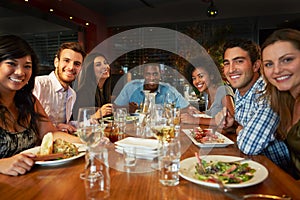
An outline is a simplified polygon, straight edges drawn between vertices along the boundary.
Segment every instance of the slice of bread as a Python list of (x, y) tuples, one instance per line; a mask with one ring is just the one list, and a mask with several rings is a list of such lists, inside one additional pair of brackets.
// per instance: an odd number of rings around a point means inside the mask
[(45, 155), (52, 154), (53, 150), (53, 134), (50, 132), (49, 132), (45, 135), (44, 136), (41, 144), (40, 151), (40, 155)]

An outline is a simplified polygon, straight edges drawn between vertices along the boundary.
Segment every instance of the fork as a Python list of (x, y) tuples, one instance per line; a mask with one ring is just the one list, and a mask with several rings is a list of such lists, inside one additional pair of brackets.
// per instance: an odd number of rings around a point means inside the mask
[(222, 181), (217, 178), (213, 176), (212, 177), (217, 184), (218, 184), (219, 188), (219, 190), (225, 193), (225, 195), (229, 197), (234, 200), (243, 200), (251, 198), (260, 198), (265, 199), (282, 200), (292, 200), (292, 198), (286, 195), (278, 196), (274, 195), (262, 194), (248, 194), (241, 196), (237, 195), (232, 193), (232, 190), (224, 185)]

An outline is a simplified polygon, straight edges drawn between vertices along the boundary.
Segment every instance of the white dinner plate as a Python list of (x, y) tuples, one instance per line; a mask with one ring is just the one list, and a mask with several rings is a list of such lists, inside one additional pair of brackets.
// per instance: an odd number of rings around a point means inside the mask
[[(86, 148), (84, 144), (80, 144), (74, 143), (78, 148), (79, 149), (77, 150), (81, 152), (77, 155), (69, 158), (63, 159), (54, 160), (44, 161), (36, 161), (35, 164), (43, 166), (54, 166), (64, 164), (71, 161), (81, 157), (85, 155), (85, 154), (86, 153), (81, 151), (85, 151)], [(40, 150), (40, 146), (36, 147), (33, 148), (29, 149), (28, 149), (20, 153), (30, 153), (37, 154)]]
[[(217, 183), (213, 183), (202, 181), (198, 179), (197, 178), (195, 174), (196, 171), (195, 168), (197, 162), (197, 158), (195, 157), (191, 157), (186, 159), (185, 159), (180, 162), (180, 168), (179, 173), (181, 177), (191, 182), (208, 187), (219, 188), (219, 186)], [(234, 184), (226, 184), (225, 183), (226, 187), (233, 188), (240, 188), (252, 186), (262, 182), (268, 177), (268, 171), (264, 166), (259, 163), (258, 163), (254, 161), (248, 160), (243, 162), (248, 163), (250, 167), (256, 170), (254, 174), (253, 178), (245, 182)], [(208, 155), (206, 156), (201, 156), (201, 159), (203, 159), (209, 162), (210, 161), (219, 161), (228, 162), (237, 161), (243, 159), (240, 157), (231, 156), (213, 155)]]
[[(141, 159), (152, 160), (156, 157), (158, 156), (157, 151), (151, 151), (153, 150), (147, 151), (143, 149), (136, 149), (136, 158)], [(127, 148), (126, 147), (116, 146), (116, 152), (123, 154), (123, 148)]]
[(129, 147), (127, 146), (135, 147), (140, 149), (151, 150), (156, 150), (158, 146), (158, 140), (154, 139), (137, 138), (133, 137), (127, 137), (123, 139), (116, 142), (114, 143), (117, 145), (123, 147)]
[(229, 145), (234, 144), (234, 142), (222, 134), (218, 132), (215, 132), (215, 133), (218, 137), (219, 138), (224, 140), (224, 142), (220, 143), (216, 142), (214, 143), (210, 142), (206, 143), (203, 143), (196, 141), (192, 135), (192, 129), (183, 129), (182, 131), (187, 135), (194, 144), (202, 148), (206, 148), (221, 147), (225, 147)]

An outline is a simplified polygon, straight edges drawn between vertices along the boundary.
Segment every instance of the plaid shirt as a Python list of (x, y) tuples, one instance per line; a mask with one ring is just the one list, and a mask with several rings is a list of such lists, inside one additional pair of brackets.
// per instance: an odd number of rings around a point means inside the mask
[(237, 144), (240, 150), (244, 153), (250, 155), (254, 155), (263, 154), (265, 155), (276, 164), (285, 169), (289, 164), (290, 160), (288, 149), (284, 141), (277, 140), (274, 135), (276, 131), (277, 126), (279, 122), (279, 118), (277, 114), (273, 112), (268, 103), (266, 99), (259, 98), (261, 94), (257, 91), (263, 91), (265, 84), (261, 76), (248, 92), (243, 96), (240, 95), (238, 90), (236, 90), (235, 97), (235, 102), (236, 106), (235, 111), (235, 120), (244, 127), (239, 133), (237, 137)]

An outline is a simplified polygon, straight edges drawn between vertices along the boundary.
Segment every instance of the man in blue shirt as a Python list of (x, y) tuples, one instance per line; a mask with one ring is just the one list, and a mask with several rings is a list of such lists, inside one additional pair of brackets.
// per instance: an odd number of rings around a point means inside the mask
[(135, 111), (141, 103), (143, 103), (145, 97), (144, 90), (148, 90), (151, 92), (156, 92), (155, 103), (158, 104), (163, 104), (165, 100), (167, 93), (171, 93), (172, 102), (175, 102), (175, 107), (180, 108), (185, 108), (190, 104), (174, 87), (167, 83), (160, 82), (161, 76), (160, 67), (158, 63), (148, 63), (143, 66), (143, 73), (144, 79), (134, 80), (126, 84), (117, 97), (114, 102), (118, 106), (129, 106), (129, 112), (131, 113)]
[(261, 64), (260, 47), (252, 41), (244, 40), (232, 40), (225, 43), (223, 48), (224, 52), (223, 57), (224, 73), (231, 86), (236, 89), (235, 96), (235, 114), (234, 118), (227, 112), (225, 126), (228, 127), (236, 125), (237, 141), (238, 148), (244, 153), (248, 155), (253, 155), (264, 154), (271, 160), (282, 168), (287, 169), (290, 159), (287, 147), (283, 141), (276, 139), (276, 131), (279, 119), (276, 113), (274, 113), (266, 99), (261, 98), (262, 92), (265, 86), (265, 83), (259, 71)]

